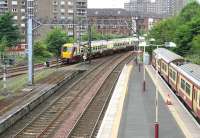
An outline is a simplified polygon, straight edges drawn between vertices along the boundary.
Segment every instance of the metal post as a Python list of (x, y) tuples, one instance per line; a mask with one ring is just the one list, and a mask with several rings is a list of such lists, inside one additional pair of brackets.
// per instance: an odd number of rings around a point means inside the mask
[[(158, 115), (158, 88), (156, 85), (156, 96), (155, 100), (156, 114), (156, 118), (154, 126), (155, 124), (155, 138), (159, 138), (159, 128)], [(158, 72), (158, 68), (156, 68), (156, 80), (158, 83), (158, 74), (159, 76)], [(157, 58), (158, 60), (160, 59), (158, 58)], [(158, 46), (157, 47), (158, 49)]]
[(143, 89), (144, 93), (146, 90), (146, 79), (145, 74), (146, 76), (145, 71), (145, 51), (146, 53), (145, 48), (146, 46), (144, 44), (144, 48), (143, 59), (143, 73), (144, 71), (143, 78)]
[(73, 37), (75, 41), (75, 6), (76, 2), (75, 1), (73, 8)]
[(3, 72), (3, 89), (5, 93), (6, 91), (7, 87), (7, 83), (6, 80), (7, 82), (6, 75), (6, 71), (7, 73), (6, 67), (6, 63), (4, 63)]
[(6, 65), (4, 63), (3, 72), (3, 83), (4, 81), (3, 85), (4, 83), (3, 88), (6, 89)]
[(32, 40), (33, 40), (32, 37), (32, 21), (33, 9), (32, 5), (33, 7), (33, 1), (29, 0), (27, 0), (27, 18), (28, 16), (27, 25), (27, 34), (28, 50), (28, 83), (29, 85), (33, 85), (33, 61), (32, 57), (33, 59), (33, 55)]
[[(158, 122), (158, 89), (156, 85), (156, 97), (155, 101), (156, 111), (156, 122)], [(158, 70), (157, 68), (157, 72), (156, 75), (158, 75)], [(158, 80), (158, 76), (157, 76), (156, 80)]]
[(92, 36), (91, 32), (92, 34), (91, 30), (91, 26), (89, 22), (88, 28), (89, 38), (88, 46), (89, 44), (89, 65), (91, 62), (91, 46)]
[(159, 126), (158, 122), (155, 122), (154, 126), (155, 124), (155, 138), (159, 138)]

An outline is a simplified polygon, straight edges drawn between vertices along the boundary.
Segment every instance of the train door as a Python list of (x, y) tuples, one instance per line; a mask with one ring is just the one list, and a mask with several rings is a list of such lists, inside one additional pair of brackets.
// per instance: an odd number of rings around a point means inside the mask
[(196, 112), (197, 112), (197, 108), (198, 100), (198, 90), (195, 86), (193, 92), (193, 111)]

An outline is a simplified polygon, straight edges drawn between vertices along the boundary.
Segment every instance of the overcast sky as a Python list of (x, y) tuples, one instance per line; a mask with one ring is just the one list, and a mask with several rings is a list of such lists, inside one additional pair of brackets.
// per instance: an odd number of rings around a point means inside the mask
[[(123, 8), (124, 7), (124, 3), (130, 1), (128, 0), (88, 0), (88, 8)], [(200, 0), (198, 0), (199, 1), (200, 3)]]
[(130, 0), (88, 0), (88, 8), (123, 8), (124, 7), (124, 3)]

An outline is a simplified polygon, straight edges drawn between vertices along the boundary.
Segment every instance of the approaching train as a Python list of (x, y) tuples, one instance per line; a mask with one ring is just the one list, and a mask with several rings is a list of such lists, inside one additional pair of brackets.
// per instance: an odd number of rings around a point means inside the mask
[(162, 48), (159, 48), (153, 51), (152, 64), (158, 71), (163, 78), (167, 81), (170, 86), (176, 93), (187, 105), (192, 111), (195, 116), (199, 119), (200, 119), (200, 66), (195, 64), (189, 63), (184, 61), (183, 57), (180, 56), (166, 49)]
[[(120, 39), (115, 39), (108, 41), (104, 40), (100, 41), (92, 41), (91, 44), (91, 56), (94, 57), (101, 55), (105, 55), (113, 53), (119, 51), (126, 50), (130, 50), (134, 48), (134, 38), (122, 38)], [(89, 47), (87, 42), (79, 44), (77, 43), (68, 43), (63, 45), (61, 51), (61, 59), (63, 63), (70, 63), (79, 61), (83, 58), (87, 58), (87, 53), (89, 53)]]

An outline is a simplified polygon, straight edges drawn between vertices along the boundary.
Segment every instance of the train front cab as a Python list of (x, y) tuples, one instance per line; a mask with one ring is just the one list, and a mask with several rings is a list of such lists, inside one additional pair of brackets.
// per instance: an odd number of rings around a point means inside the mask
[(63, 63), (71, 63), (76, 62), (80, 60), (80, 56), (78, 52), (79, 52), (77, 48), (77, 47), (74, 46), (74, 44), (71, 43), (63, 45), (61, 52), (62, 50), (61, 55), (61, 59)]

